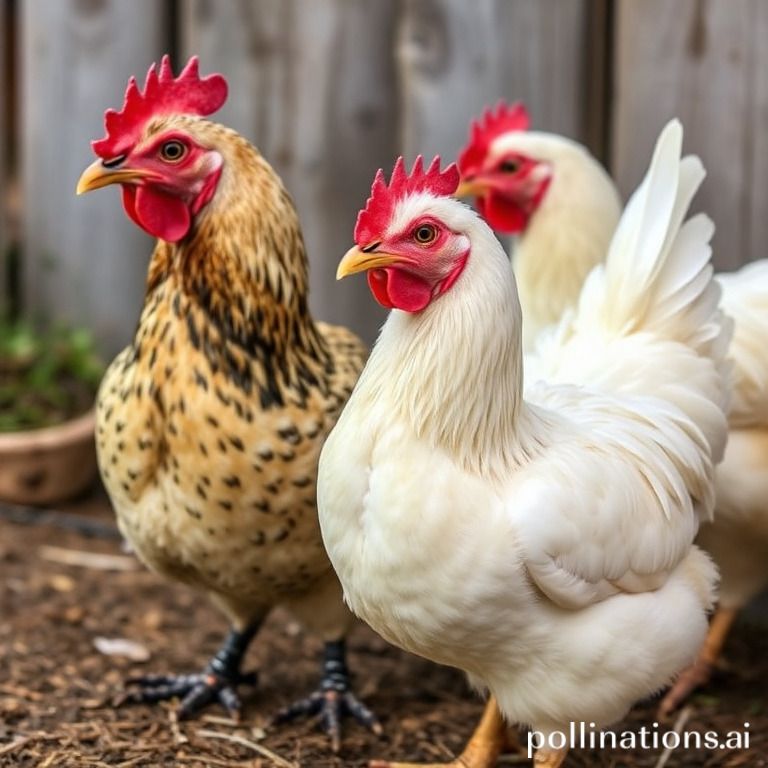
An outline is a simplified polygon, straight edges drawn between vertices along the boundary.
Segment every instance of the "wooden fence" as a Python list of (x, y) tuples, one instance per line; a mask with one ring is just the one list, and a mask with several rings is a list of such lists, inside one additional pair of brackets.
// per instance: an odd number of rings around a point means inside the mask
[[(1, 111), (11, 109), (16, 136), (10, 158), (2, 156), (10, 142), (0, 140), (0, 190), (8, 189), (8, 165), (22, 184), (23, 305), (34, 315), (91, 325), (109, 353), (127, 341), (137, 320), (150, 242), (124, 215), (115, 190), (76, 199), (73, 190), (80, 172), (91, 159), (89, 140), (100, 135), (104, 108), (119, 105), (128, 75), (145, 73), (148, 64), (169, 50), (177, 64), (198, 52), (203, 72), (221, 71), (229, 78), (231, 97), (217, 117), (255, 142), (280, 173), (297, 201), (310, 251), (313, 309), (318, 317), (350, 325), (371, 341), (381, 320), (361, 281), (334, 282), (334, 264), (349, 244), (356, 211), (365, 199), (376, 168), (390, 167), (397, 153), (454, 156), (466, 137), (470, 118), (499, 97), (525, 100), (538, 127), (568, 134), (584, 141), (609, 164), (626, 194), (642, 175), (658, 130), (667, 118), (678, 114), (686, 126), (686, 150), (699, 152), (711, 173), (699, 201), (717, 220), (716, 263), (725, 269), (762, 256), (768, 236), (768, 49), (768, 4), (757, 0), (318, 0), (1, 0), (0, 41), (14, 41), (15, 56), (0, 55)], [(18, 86), (16, 101), (6, 93), (12, 78)], [(0, 217), (0, 249), (8, 226)]]
[(8, 95), (10, 80), (10, 75), (8, 71), (10, 32), (7, 28), (7, 21), (5, 12), (0, 12), (0, 312), (4, 311), (4, 305), (8, 302), (7, 270), (9, 227), (7, 208), (8, 187), (7, 178), (7, 171), (9, 147), (8, 141), (10, 132), (9, 107)]

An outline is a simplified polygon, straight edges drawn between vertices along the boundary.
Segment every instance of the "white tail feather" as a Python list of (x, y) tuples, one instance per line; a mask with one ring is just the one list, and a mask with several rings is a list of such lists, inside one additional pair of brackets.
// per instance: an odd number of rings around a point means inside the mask
[[(675, 119), (665, 127), (658, 140), (647, 175), (627, 205), (610, 246), (605, 264), (595, 268), (586, 279), (575, 314), (564, 320), (557, 332), (540, 346), (538, 363), (547, 378), (588, 384), (602, 389), (662, 397), (683, 410), (708, 440), (715, 461), (722, 455), (725, 438), (723, 411), (727, 406), (730, 390), (726, 354), (732, 326), (719, 309), (720, 290), (712, 275), (710, 241), (715, 227), (703, 213), (684, 221), (692, 200), (705, 175), (700, 159), (692, 156), (681, 159), (682, 127)], [(643, 354), (638, 358), (638, 344), (643, 341)]]
[(626, 335), (637, 332), (649, 332), (663, 339), (683, 343), (701, 355), (712, 359), (719, 370), (726, 372), (724, 357), (730, 327), (718, 309), (720, 290), (712, 276), (710, 240), (714, 231), (712, 220), (702, 214), (683, 222), (693, 198), (705, 175), (701, 161), (693, 155), (681, 159), (682, 126), (674, 119), (661, 131), (647, 175), (628, 204), (612, 241), (604, 267), (593, 272), (584, 287), (575, 321), (579, 334), (588, 329), (611, 335)]

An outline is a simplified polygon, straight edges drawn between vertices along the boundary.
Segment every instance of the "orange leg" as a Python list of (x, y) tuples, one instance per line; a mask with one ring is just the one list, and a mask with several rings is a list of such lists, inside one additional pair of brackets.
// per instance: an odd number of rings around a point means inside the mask
[(705, 641), (695, 662), (681, 673), (662, 701), (659, 707), (659, 716), (663, 717), (668, 715), (684, 702), (695, 689), (708, 683), (715, 664), (721, 653), (731, 627), (738, 614), (737, 608), (718, 608), (713, 616)]
[[(410, 763), (375, 760), (370, 762), (369, 768), (493, 768), (496, 764), (497, 759), (507, 743), (507, 736), (505, 723), (494, 698), (490, 697), (481, 720), (465, 749), (459, 757), (449, 763)], [(556, 763), (541, 765), (546, 768), (558, 768)]]

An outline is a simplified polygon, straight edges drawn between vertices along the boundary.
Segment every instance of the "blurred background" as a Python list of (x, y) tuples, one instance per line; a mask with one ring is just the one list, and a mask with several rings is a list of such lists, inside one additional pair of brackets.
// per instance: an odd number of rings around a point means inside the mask
[(350, 325), (371, 342), (382, 319), (362, 280), (334, 282), (335, 263), (350, 243), (354, 221), (378, 166), (391, 167), (395, 156), (439, 153), (452, 159), (466, 138), (470, 119), (499, 97), (525, 100), (536, 128), (564, 133), (586, 143), (608, 166), (625, 195), (639, 182), (659, 128), (672, 115), (680, 116), (686, 129), (685, 149), (700, 154), (710, 174), (698, 201), (716, 220), (715, 263), (723, 270), (768, 254), (768, 46), (768, 3), (755, 0), (307, 0), (0, 0), (0, 237), (2, 305), (44, 323), (63, 323), (93, 329), (101, 353), (108, 356), (129, 341), (140, 309), (145, 271), (152, 244), (124, 215), (116, 189), (78, 199), (73, 193), (80, 171), (92, 160), (89, 141), (102, 135), (103, 110), (121, 105), (127, 78), (134, 73), (142, 80), (150, 63), (169, 51), (177, 67), (192, 53), (200, 54), (202, 73), (221, 71), (230, 80), (230, 100), (216, 117), (252, 139), (281, 174), (298, 204), (311, 258), (312, 304), (317, 317)]

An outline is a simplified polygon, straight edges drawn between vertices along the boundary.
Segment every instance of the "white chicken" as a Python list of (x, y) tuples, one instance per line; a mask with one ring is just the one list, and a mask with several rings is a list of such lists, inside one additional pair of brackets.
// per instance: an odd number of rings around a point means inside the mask
[[(392, 643), (428, 658), (464, 669), (476, 685), (490, 690), (507, 722), (528, 724), (548, 738), (577, 720), (602, 726), (620, 719), (635, 701), (662, 686), (693, 659), (704, 637), (716, 579), (715, 566), (692, 542), (700, 520), (710, 517), (714, 502), (712, 475), (726, 437), (728, 324), (718, 309), (719, 293), (709, 264), (712, 223), (703, 215), (682, 222), (704, 172), (697, 158), (680, 159), (682, 127), (673, 121), (661, 135), (648, 175), (625, 211), (604, 265), (590, 273), (571, 321), (562, 325), (549, 369), (552, 380), (523, 389), (521, 314), (511, 264), (490, 229), (472, 210), (450, 197), (460, 180), (455, 165), (440, 173), (438, 160), (424, 173), (419, 160), (407, 177), (399, 160), (388, 187), (380, 171), (355, 231), (355, 243), (339, 264), (338, 277), (365, 270), (378, 302), (393, 308), (354, 392), (321, 453), (318, 487), (319, 514), (324, 541), (352, 610)], [(495, 761), (504, 729), (492, 706), (472, 742), (455, 766), (485, 768)], [(536, 752), (536, 765), (556, 768), (567, 751), (550, 745)]]
[(580, 144), (555, 134), (529, 131), (529, 116), (520, 102), (509, 106), (500, 102), (494, 111), (489, 109), (471, 127), (470, 139), (458, 160), (462, 179), (458, 196), (475, 195), (477, 208), (493, 229), (515, 236), (512, 258), (524, 320), (523, 335), (524, 349), (530, 352), (540, 331), (558, 322), (566, 310), (575, 308), (584, 279), (594, 266), (603, 261), (621, 213), (621, 200), (613, 181), (599, 162)]
[[(500, 105), (472, 124), (469, 140), (458, 161), (463, 178), (458, 194), (477, 194), (477, 207), (496, 230), (519, 235), (512, 254), (523, 309), (525, 349), (530, 352), (541, 339), (543, 331), (574, 307), (589, 268), (603, 260), (618, 219), (619, 195), (611, 179), (584, 147), (560, 135), (528, 131), (528, 117), (522, 104)], [(713, 618), (708, 637), (694, 666), (682, 673), (660, 705), (662, 715), (677, 707), (697, 686), (707, 683), (738, 611), (768, 585), (768, 353), (768, 260), (762, 260), (733, 273), (716, 276), (722, 287), (721, 305), (736, 323), (730, 352), (734, 365), (734, 394), (729, 418), (730, 434), (725, 456), (716, 473), (716, 511), (713, 524), (702, 527), (698, 542), (712, 554), (721, 572), (719, 606)]]

